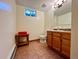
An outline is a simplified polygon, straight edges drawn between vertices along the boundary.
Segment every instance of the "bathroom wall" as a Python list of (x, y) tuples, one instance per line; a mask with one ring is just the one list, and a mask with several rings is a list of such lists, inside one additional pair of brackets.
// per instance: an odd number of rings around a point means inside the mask
[(79, 7), (78, 3), (79, 1), (77, 0), (72, 0), (72, 25), (71, 29), (72, 27), (71, 32), (71, 59), (78, 59), (78, 5)]
[(52, 28), (56, 27), (56, 16), (54, 16), (54, 12), (51, 8), (49, 11), (45, 12), (45, 31), (47, 31), (49, 29), (54, 29)]
[(15, 0), (0, 0), (0, 59), (10, 59), (12, 53), (14, 48), (15, 48), (15, 38), (16, 24), (16, 7)]
[(29, 37), (30, 39), (28, 40), (31, 40), (38, 39), (40, 34), (43, 34), (44, 32), (44, 12), (40, 11), (37, 11), (36, 9), (37, 15), (36, 13), (36, 17), (26, 16), (24, 14), (24, 10), (26, 7), (18, 5), (17, 5), (16, 9), (17, 9), (16, 13), (17, 11), (17, 17), (16, 15), (17, 19), (17, 20), (16, 24), (17, 22), (16, 29), (17, 27), (17, 32), (22, 31), (27, 31), (28, 32), (30, 36)]

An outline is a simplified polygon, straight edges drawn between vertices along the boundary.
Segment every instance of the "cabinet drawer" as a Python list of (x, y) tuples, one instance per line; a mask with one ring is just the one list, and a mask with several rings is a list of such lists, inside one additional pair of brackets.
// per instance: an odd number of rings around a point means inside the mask
[(53, 32), (53, 36), (60, 36), (62, 35), (58, 32)]
[(52, 32), (51, 31), (47, 31), (47, 35), (52, 35)]
[(51, 38), (60, 40), (60, 37), (54, 36)]
[(67, 39), (71, 39), (71, 37), (70, 33), (62, 33), (62, 37)]

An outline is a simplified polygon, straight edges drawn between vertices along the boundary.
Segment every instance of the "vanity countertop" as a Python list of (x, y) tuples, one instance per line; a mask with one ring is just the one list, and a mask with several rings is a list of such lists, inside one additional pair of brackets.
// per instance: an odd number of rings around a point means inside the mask
[(47, 31), (59, 32), (64, 32), (71, 33), (71, 31), (59, 30), (54, 30), (48, 29)]

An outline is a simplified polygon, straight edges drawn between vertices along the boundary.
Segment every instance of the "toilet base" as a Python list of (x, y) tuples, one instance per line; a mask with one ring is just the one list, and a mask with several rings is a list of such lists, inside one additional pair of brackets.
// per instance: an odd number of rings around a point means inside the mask
[(46, 39), (40, 39), (40, 43), (46, 43)]

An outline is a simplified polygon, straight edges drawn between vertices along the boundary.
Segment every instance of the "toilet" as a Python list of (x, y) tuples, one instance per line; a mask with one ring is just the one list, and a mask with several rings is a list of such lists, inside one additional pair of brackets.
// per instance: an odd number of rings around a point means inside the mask
[(41, 34), (39, 37), (40, 39), (40, 43), (45, 43), (46, 41), (46, 35), (45, 34)]

